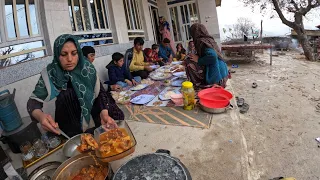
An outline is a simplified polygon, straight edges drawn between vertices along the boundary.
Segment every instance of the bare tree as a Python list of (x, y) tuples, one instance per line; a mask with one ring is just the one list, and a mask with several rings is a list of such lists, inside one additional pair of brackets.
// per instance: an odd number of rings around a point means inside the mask
[(251, 34), (252, 29), (255, 29), (256, 26), (255, 26), (254, 22), (253, 22), (248, 18), (241, 17), (237, 19), (237, 23), (228, 28), (228, 30), (225, 28), (223, 28), (223, 31), (226, 35), (228, 39), (238, 39), (243, 38), (243, 35), (247, 35), (247, 36)]
[[(305, 17), (311, 10), (316, 8), (320, 6), (320, 0), (242, 0), (246, 5), (251, 6), (253, 7), (258, 5), (262, 11), (264, 11), (268, 9), (268, 5), (272, 5), (273, 9), (278, 15), (282, 22), (284, 24), (293, 29), (297, 34), (297, 36), (298, 40), (302, 47), (305, 55), (308, 60), (313, 61), (315, 60), (312, 52), (312, 48), (305, 32), (304, 24), (303, 21), (303, 17)], [(289, 14), (294, 17), (292, 21), (289, 18), (284, 15)]]
[[(25, 55), (24, 57), (20, 56), (19, 56), (16, 58), (14, 60), (12, 58), (14, 57), (9, 57), (5, 59), (1, 59), (0, 62), (0, 68), (2, 67), (11, 66), (9, 65), (20, 63), (34, 58), (36, 56), (31, 52), (29, 53), (23, 55)], [(0, 54), (4, 55), (8, 55), (9, 54), (13, 51), (14, 51), (14, 47), (9, 46), (9, 47), (1, 52), (0, 53)], [(28, 49), (23, 49), (20, 51), (24, 51)], [(14, 61), (13, 63), (12, 60)]]
[(234, 26), (233, 24), (234, 33), (237, 38), (242, 38), (243, 36), (244, 35), (249, 36), (251, 30), (255, 28), (255, 24), (249, 19), (247, 18), (241, 17), (237, 19), (237, 22)]
[[(10, 63), (9, 58), (5, 58), (7, 59), (1, 59), (0, 63), (0, 67), (4, 67), (9, 65)], [(9, 46), (9, 47), (1, 52), (1, 54), (2, 56), (10, 54), (14, 49), (14, 48)]]

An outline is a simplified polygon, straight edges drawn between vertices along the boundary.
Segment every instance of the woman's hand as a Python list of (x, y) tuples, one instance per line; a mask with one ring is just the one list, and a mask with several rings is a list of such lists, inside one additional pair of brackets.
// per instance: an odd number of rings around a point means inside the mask
[(194, 54), (191, 54), (189, 55), (191, 60), (195, 62), (198, 62), (199, 56)]
[(132, 78), (132, 82), (133, 86), (135, 86), (139, 84), (138, 82), (133, 79)]
[(117, 128), (118, 126), (114, 120), (109, 116), (108, 112), (109, 111), (105, 109), (101, 111), (100, 115), (101, 121), (101, 126), (102, 124), (105, 128), (110, 129)]
[(51, 115), (43, 113), (42, 111), (37, 109), (32, 112), (33, 117), (34, 117), (39, 121), (41, 125), (44, 130), (52, 132), (58, 134), (60, 134), (59, 130), (56, 129), (60, 126), (57, 125), (59, 124), (55, 122)]

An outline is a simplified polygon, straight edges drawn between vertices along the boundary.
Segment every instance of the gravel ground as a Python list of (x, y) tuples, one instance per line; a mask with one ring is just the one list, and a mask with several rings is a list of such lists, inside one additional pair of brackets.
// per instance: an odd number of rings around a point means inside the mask
[[(248, 179), (259, 179), (263, 180), (281, 176), (285, 176), (294, 177), (298, 180), (320, 180), (320, 147), (314, 139), (320, 136), (320, 113), (316, 107), (320, 102), (320, 62), (307, 62), (300, 56), (292, 52), (286, 52), (286, 55), (273, 57), (273, 65), (269, 66), (269, 57), (267, 53), (263, 54), (258, 54), (256, 61), (249, 64), (240, 64), (233, 75), (232, 84), (236, 96), (243, 97), (250, 106), (250, 110), (246, 114), (240, 115), (240, 119), (241, 129), (244, 135), (246, 143), (246, 149), (248, 157)], [(258, 86), (255, 90), (251, 86), (253, 82), (257, 82)]]

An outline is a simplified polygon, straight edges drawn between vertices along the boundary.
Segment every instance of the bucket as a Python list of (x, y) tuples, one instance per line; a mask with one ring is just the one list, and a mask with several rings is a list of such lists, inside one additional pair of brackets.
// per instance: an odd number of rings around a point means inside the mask
[(15, 88), (12, 94), (10, 94), (9, 90), (5, 90), (0, 92), (0, 125), (3, 130), (7, 132), (12, 131), (18, 128), (22, 125), (22, 120), (14, 100), (15, 92), (16, 91)]

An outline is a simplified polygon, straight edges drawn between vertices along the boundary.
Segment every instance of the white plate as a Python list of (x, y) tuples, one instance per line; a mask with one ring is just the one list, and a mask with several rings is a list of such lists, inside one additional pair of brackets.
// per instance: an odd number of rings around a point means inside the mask
[(172, 74), (175, 76), (178, 77), (185, 77), (186, 76), (186, 72), (176, 72)]
[(141, 94), (143, 95), (140, 95), (132, 99), (131, 100), (130, 102), (134, 104), (143, 105), (151, 101), (156, 97), (153, 95)]
[(156, 69), (160, 67), (159, 65), (152, 65), (150, 66), (152, 69)]
[[(169, 91), (165, 91), (160, 94), (159, 95), (159, 99), (163, 101), (169, 100), (172, 98), (170, 97), (165, 97), (165, 94)], [(176, 94), (180, 94), (179, 90), (174, 90), (173, 92)]]
[(164, 80), (169, 78), (173, 75), (170, 73), (166, 73), (154, 71), (155, 72), (150, 73), (150, 78), (154, 80)]
[(174, 65), (178, 65), (182, 64), (182, 61), (175, 61), (170, 64)]
[(180, 80), (176, 80), (171, 83), (172, 86), (177, 87), (182, 87), (182, 84), (185, 80), (178, 79)]
[(148, 86), (150, 85), (147, 84), (140, 84), (131, 88), (129, 89), (133, 91), (138, 91), (143, 89), (147, 87)]

